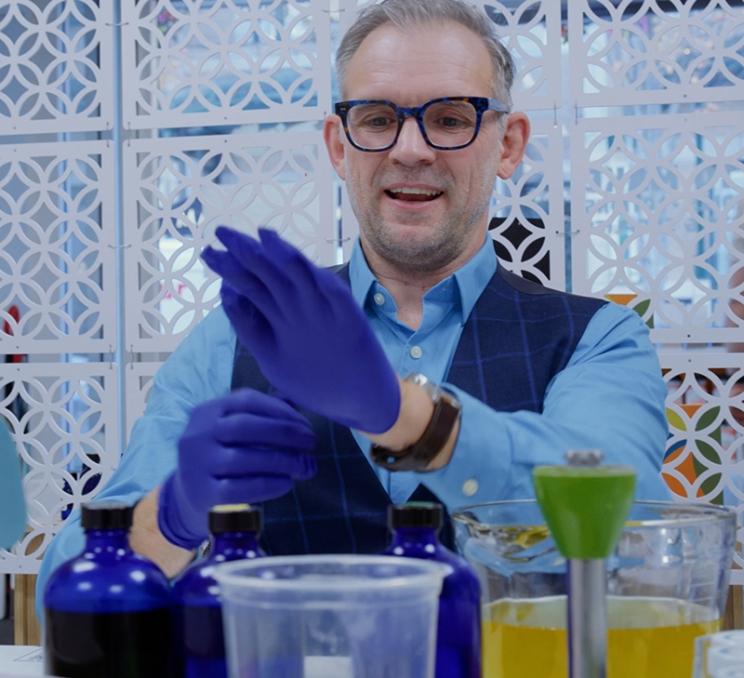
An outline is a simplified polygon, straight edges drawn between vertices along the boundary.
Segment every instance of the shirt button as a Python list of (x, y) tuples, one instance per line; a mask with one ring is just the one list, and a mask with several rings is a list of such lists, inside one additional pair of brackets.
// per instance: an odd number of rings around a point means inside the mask
[(385, 305), (385, 297), (382, 293), (378, 292), (374, 294), (373, 299), (376, 305), (381, 306)]
[(411, 347), (409, 354), (414, 359), (418, 359), (422, 357), (423, 353), (423, 351), (420, 346), (416, 345), (416, 346)]
[(479, 487), (479, 483), (474, 479), (472, 478), (465, 481), (462, 487), (462, 491), (465, 496), (470, 497), (474, 495), (478, 491)]

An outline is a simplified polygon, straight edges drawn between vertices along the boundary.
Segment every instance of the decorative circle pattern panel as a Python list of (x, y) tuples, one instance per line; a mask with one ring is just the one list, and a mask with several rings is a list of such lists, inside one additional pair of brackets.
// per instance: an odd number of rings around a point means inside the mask
[[(664, 377), (668, 385), (667, 414), (669, 433), (662, 471), (662, 476), (675, 497), (685, 500), (710, 502), (715, 504), (733, 506), (741, 513), (744, 506), (744, 377), (744, 367), (739, 355), (667, 355), (662, 356)], [(740, 568), (744, 567), (744, 560), (738, 552), (734, 561)], [(739, 577), (738, 583), (744, 583), (744, 577)], [(736, 577), (736, 568), (732, 574)]]
[(36, 572), (39, 561), (51, 537), (59, 530), (63, 519), (82, 502), (92, 499), (109, 478), (119, 459), (116, 417), (116, 374), (111, 365), (84, 363), (53, 364), (30, 363), (14, 366), (0, 365), (0, 409), (15, 440), (24, 469), (24, 485), (28, 514), (28, 529), (26, 535), (9, 551), (0, 549), (0, 570), (6, 572)]
[(14, 0), (0, 4), (0, 134), (16, 134), (36, 132), (66, 132), (84, 130), (100, 130), (112, 126), (113, 79), (108, 75), (112, 69), (112, 2), (91, 3), (80, 0), (49, 0), (42, 2), (30, 0)]
[(562, 41), (560, 3), (548, 0), (525, 0), (517, 3), (492, 0), (480, 4), (496, 26), (496, 32), (516, 63), (516, 76), (513, 91), (515, 107), (532, 109), (552, 108), (560, 98), (561, 74), (561, 49)]
[(741, 99), (740, 89), (744, 81), (744, 24), (738, 0), (708, 0), (693, 2), (686, 0), (645, 0), (638, 2), (611, 0), (571, 0), (568, 4), (574, 97), (581, 106), (612, 102), (622, 105), (661, 102), (731, 100)]
[(664, 342), (687, 342), (734, 341), (744, 333), (744, 319), (735, 312), (733, 302), (742, 296), (743, 281), (735, 282), (734, 273), (744, 265), (744, 224), (739, 207), (744, 199), (744, 135), (739, 114), (703, 114), (649, 118), (585, 120), (576, 128), (572, 145), (584, 151), (576, 154), (573, 169), (572, 214), (581, 215), (574, 225), (578, 230), (573, 239), (575, 289), (588, 294), (630, 294), (651, 300), (644, 317), (652, 323), (654, 340)]
[(125, 65), (137, 76), (124, 81), (125, 126), (133, 128), (170, 127), (222, 123), (232, 125), (253, 122), (313, 120), (318, 118), (330, 100), (330, 74), (327, 67), (330, 57), (329, 15), (319, 0), (216, 0), (208, 2), (183, 2), (175, 0), (142, 1), (122, 3)]
[(562, 127), (543, 122), (535, 122), (523, 161), (509, 181), (497, 180), (492, 200), (492, 210), (495, 216), (491, 220), (489, 228), (495, 240), (500, 261), (510, 270), (524, 277), (555, 288), (564, 289), (565, 285), (563, 249), (560, 245), (564, 242), (562, 155)]
[(0, 349), (9, 353), (109, 351), (114, 340), (115, 311), (111, 152), (102, 141), (85, 143), (7, 147), (0, 164)]

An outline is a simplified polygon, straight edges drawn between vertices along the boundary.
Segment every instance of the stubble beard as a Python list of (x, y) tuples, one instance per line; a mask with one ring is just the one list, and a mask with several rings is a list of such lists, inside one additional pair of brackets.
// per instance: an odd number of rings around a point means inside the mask
[(358, 216), (360, 231), (366, 243), (376, 254), (390, 265), (404, 273), (428, 274), (440, 271), (455, 261), (469, 246), (474, 228), (487, 212), (490, 202), (490, 195), (479, 207), (468, 214), (460, 210), (450, 215), (435, 226), (428, 224), (420, 227), (428, 233), (427, 238), (407, 238), (396, 231), (396, 226), (389, 224), (378, 211), (370, 206), (364, 211), (353, 196), (354, 191), (349, 190), (349, 196), (354, 213)]
[(395, 233), (395, 226), (391, 226), (378, 214), (371, 215), (360, 224), (360, 229), (369, 245), (379, 257), (399, 270), (424, 274), (436, 272), (447, 266), (461, 254), (464, 244), (463, 229), (450, 219), (433, 227), (429, 225), (422, 226), (429, 234), (426, 239), (416, 238), (406, 238)]

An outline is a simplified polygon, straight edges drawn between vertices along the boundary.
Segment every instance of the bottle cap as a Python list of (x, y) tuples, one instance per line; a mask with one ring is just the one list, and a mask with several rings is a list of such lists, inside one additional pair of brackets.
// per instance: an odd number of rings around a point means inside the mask
[(127, 530), (131, 527), (133, 516), (133, 506), (122, 502), (112, 501), (102, 501), (102, 502), (83, 504), (81, 508), (81, 524), (83, 529), (104, 530), (117, 530), (115, 529)]
[(255, 507), (245, 504), (224, 504), (213, 506), (209, 513), (209, 531), (213, 534), (218, 534), (230, 532), (252, 532), (259, 533), (262, 528), (262, 511), (259, 507)]
[(409, 502), (399, 505), (390, 505), (388, 508), (388, 525), (391, 530), (399, 528), (425, 528), (440, 529), (443, 524), (444, 513), (441, 505), (433, 502)]

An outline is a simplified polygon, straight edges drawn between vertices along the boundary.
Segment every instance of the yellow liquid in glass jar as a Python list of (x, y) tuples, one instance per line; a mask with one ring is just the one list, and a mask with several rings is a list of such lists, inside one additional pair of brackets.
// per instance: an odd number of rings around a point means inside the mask
[[(692, 673), (695, 637), (720, 630), (720, 620), (712, 610), (694, 604), (668, 598), (608, 597), (608, 678), (688, 678)], [(483, 612), (483, 678), (568, 678), (567, 664), (565, 596), (521, 600), (503, 599), (487, 605)]]

